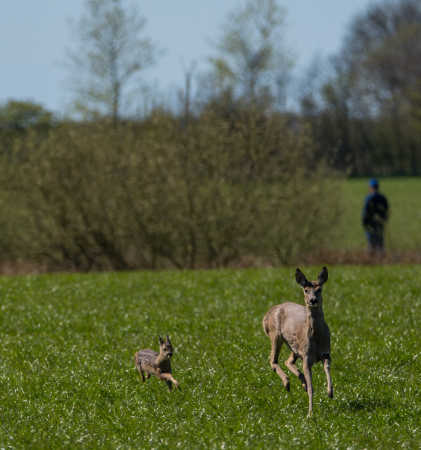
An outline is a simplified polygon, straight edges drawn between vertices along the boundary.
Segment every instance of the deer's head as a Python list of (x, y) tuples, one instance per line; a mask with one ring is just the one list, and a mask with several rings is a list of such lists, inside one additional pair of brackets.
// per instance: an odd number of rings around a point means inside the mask
[(169, 337), (167, 334), (165, 342), (159, 335), (160, 353), (160, 354), (166, 357), (167, 358), (171, 358), (173, 353), (173, 348)]
[(323, 268), (319, 275), (317, 281), (309, 281), (303, 273), (298, 267), (295, 274), (296, 281), (303, 289), (304, 294), (304, 298), (306, 306), (310, 308), (316, 308), (322, 306), (322, 287), (324, 283), (328, 280), (328, 271), (326, 267)]

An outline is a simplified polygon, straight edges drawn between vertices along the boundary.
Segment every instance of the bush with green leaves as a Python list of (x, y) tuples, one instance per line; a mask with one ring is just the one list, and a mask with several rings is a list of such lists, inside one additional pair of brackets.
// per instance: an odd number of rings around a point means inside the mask
[[(16, 229), (16, 249), (20, 256), (46, 263), (52, 267), (91, 270), (174, 267), (179, 268), (213, 267), (260, 262), (289, 262), (303, 253), (320, 247), (331, 234), (331, 225), (339, 216), (338, 182), (331, 177), (321, 163), (312, 160), (312, 141), (305, 129), (286, 123), (285, 119), (276, 116), (268, 117), (255, 111), (240, 111), (235, 117), (223, 118), (209, 111), (183, 125), (169, 114), (157, 112), (142, 123), (128, 123), (113, 127), (106, 124), (64, 124), (54, 129), (38, 147), (27, 153), (26, 160), (9, 164), (8, 190), (13, 193), (20, 215), (13, 221), (22, 223)], [(31, 136), (20, 144), (31, 147)]]

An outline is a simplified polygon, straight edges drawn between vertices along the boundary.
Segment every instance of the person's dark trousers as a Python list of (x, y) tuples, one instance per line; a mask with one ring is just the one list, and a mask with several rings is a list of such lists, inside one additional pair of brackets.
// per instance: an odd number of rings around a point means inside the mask
[(367, 231), (366, 233), (369, 249), (369, 251), (373, 253), (376, 252), (383, 252), (384, 248), (384, 239), (383, 230), (377, 230), (375, 231)]

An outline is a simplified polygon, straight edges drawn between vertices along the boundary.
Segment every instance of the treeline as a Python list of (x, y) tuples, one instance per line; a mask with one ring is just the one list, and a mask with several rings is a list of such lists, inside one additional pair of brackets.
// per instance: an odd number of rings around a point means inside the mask
[(300, 99), (302, 116), (308, 120), (313, 130), (319, 153), (326, 156), (331, 166), (352, 176), (421, 175), (421, 3), (417, 0), (387, 0), (374, 3), (352, 21), (341, 50), (333, 59), (330, 73), (323, 74), (320, 65), (314, 63), (306, 76), (307, 86)]

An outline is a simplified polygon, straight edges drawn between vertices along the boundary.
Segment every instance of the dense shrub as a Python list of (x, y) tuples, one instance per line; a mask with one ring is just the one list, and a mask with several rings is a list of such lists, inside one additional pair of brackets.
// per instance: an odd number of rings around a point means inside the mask
[[(10, 205), (8, 225), (13, 224), (13, 237), (9, 244), (11, 254), (28, 260), (46, 263), (51, 267), (84, 270), (175, 267), (180, 268), (214, 267), (251, 262), (291, 262), (301, 254), (321, 246), (330, 235), (331, 225), (338, 217), (338, 182), (329, 177), (322, 164), (312, 160), (312, 141), (305, 129), (293, 128), (278, 117), (269, 118), (251, 111), (240, 113), (235, 119), (218, 117), (209, 112), (181, 126), (178, 120), (166, 114), (156, 113), (143, 123), (126, 123), (113, 128), (106, 124), (64, 124), (51, 131), (48, 137), (22, 161), (7, 161), (7, 201)], [(31, 146), (30, 135), (20, 145)]]

